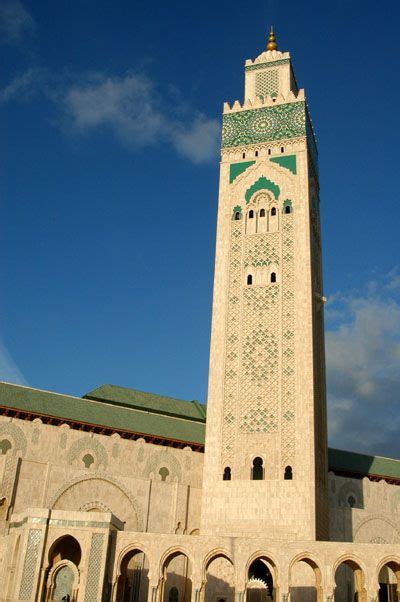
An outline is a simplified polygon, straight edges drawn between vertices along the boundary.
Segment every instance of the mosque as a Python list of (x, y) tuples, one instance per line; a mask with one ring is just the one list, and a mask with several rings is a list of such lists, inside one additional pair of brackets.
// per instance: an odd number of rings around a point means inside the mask
[(302, 602), (399, 601), (400, 586), (400, 461), (327, 448), (322, 272), (317, 148), (304, 90), (298, 88), (289, 53), (279, 51), (272, 30), (265, 50), (254, 60), (246, 60), (244, 103), (224, 104), (208, 397), (207, 408), (195, 401), (185, 401), (105, 384), (79, 398), (1, 382), (0, 386), (0, 601), (139, 602)]

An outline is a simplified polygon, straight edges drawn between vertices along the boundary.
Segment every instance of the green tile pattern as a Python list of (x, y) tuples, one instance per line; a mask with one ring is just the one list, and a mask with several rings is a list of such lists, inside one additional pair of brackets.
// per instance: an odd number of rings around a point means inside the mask
[(295, 176), (297, 173), (297, 166), (296, 155), (283, 155), (285, 156), (280, 156), (271, 158), (270, 161), (275, 163), (287, 169), (293, 173)]
[(231, 183), (242, 173), (249, 167), (254, 164), (255, 164), (256, 161), (245, 161), (247, 162), (234, 163), (230, 165), (230, 169), (229, 182)]
[(279, 186), (264, 176), (261, 176), (258, 180), (253, 183), (246, 191), (245, 196), (246, 203), (249, 203), (252, 196), (257, 192), (264, 189), (271, 191), (274, 195), (275, 199), (278, 199), (280, 192)]
[(246, 65), (245, 67), (245, 71), (251, 71), (273, 67), (274, 67), (282, 65), (287, 64), (291, 61), (288, 59), (281, 59), (281, 60), (259, 63), (251, 65)]
[(306, 135), (306, 126), (305, 101), (299, 101), (274, 106), (228, 113), (223, 116), (222, 137), (222, 148), (234, 147), (263, 142), (288, 139), (304, 136)]

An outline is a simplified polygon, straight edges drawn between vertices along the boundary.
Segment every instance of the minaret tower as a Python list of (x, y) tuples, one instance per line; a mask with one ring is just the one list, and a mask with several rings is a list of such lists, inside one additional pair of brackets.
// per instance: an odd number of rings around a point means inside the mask
[(278, 51), (272, 27), (266, 51), (245, 63), (245, 103), (224, 104), (212, 325), (202, 512), (202, 532), (233, 536), (267, 536), (273, 539), (324, 539), (328, 537), (326, 408), (318, 170), (316, 144), (303, 89), (298, 89), (289, 53)]

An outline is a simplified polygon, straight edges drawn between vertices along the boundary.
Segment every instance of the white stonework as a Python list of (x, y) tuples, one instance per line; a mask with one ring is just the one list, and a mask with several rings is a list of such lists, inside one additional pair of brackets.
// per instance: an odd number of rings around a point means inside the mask
[[(138, 437), (129, 439), (119, 435), (85, 431), (42, 414), (42, 418), (13, 410), (11, 402), (0, 418), (0, 602), (63, 600), (82, 602), (198, 602), (335, 601), (340, 602), (397, 600), (400, 589), (400, 474), (394, 477), (328, 473), (327, 452), (323, 325), (323, 303), (317, 166), (312, 156), (312, 129), (303, 135), (222, 147), (205, 454), (194, 443), (180, 446), (173, 439), (155, 444)], [(246, 64), (245, 104), (225, 107), (225, 115), (304, 102), (304, 93), (297, 89), (288, 54), (269, 50)]]

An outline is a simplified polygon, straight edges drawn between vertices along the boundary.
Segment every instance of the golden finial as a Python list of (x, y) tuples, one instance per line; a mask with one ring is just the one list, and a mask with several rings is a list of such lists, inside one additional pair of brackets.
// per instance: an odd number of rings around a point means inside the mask
[(271, 51), (273, 50), (277, 50), (277, 45), (276, 40), (273, 29), (273, 28), (272, 24), (271, 27), (268, 41), (267, 46), (267, 50)]

